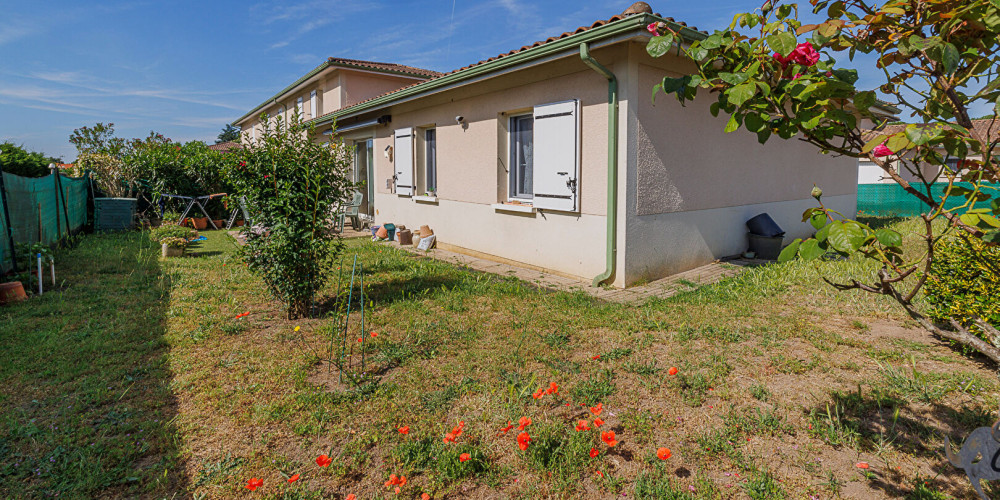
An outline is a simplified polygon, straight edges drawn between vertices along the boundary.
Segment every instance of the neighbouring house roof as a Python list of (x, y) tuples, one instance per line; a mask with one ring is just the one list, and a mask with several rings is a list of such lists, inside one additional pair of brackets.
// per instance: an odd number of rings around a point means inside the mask
[[(972, 119), (974, 131), (993, 140), (1000, 139), (1000, 122), (996, 122), (992, 119)], [(880, 128), (862, 131), (862, 137), (865, 141), (869, 141), (880, 135), (892, 135), (904, 131), (909, 124), (907, 123), (896, 122), (890, 123)], [(919, 124), (919, 126), (931, 127), (937, 124)]]
[(424, 78), (430, 78), (442, 75), (442, 73), (434, 71), (400, 64), (369, 61), (341, 58), (329, 57), (326, 61), (295, 81), (242, 116), (231, 123), (236, 124), (246, 119), (270, 104), (275, 103), (278, 99), (313, 77), (330, 67), (337, 67), (351, 69), (359, 69), (388, 74)]
[(522, 63), (537, 59), (570, 49), (575, 49), (579, 44), (610, 38), (626, 33), (650, 35), (644, 28), (651, 22), (665, 22), (673, 29), (689, 40), (699, 40), (707, 37), (708, 33), (669, 17), (664, 17), (659, 14), (640, 13), (628, 14), (623, 13), (604, 20), (599, 20), (589, 25), (581, 26), (575, 29), (463, 67), (440, 75), (360, 102), (334, 111), (308, 121), (307, 124), (322, 125), (342, 117), (360, 113), (383, 106), (395, 101), (438, 89), (504, 69)]
[(244, 147), (239, 143), (231, 141), (224, 142), (208, 145), (208, 149), (216, 151), (225, 152), (235, 149), (241, 149)]

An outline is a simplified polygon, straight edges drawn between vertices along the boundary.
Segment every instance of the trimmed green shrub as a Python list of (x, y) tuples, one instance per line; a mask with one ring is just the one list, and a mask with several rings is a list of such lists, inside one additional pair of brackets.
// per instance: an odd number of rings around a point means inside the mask
[(977, 326), (972, 324), (972, 318), (978, 318), (995, 327), (1000, 327), (1000, 261), (1000, 246), (990, 246), (978, 239), (961, 236), (944, 241), (939, 246), (925, 290), (930, 309), (927, 315), (937, 322), (946, 323), (953, 319), (969, 327), (971, 331), (990, 341)]
[(179, 238), (187, 240), (198, 237), (198, 232), (193, 229), (181, 226), (170, 224), (165, 224), (150, 231), (150, 239), (154, 242), (159, 243), (163, 243), (166, 238)]
[(52, 174), (47, 166), (51, 163), (61, 163), (61, 160), (57, 158), (47, 157), (42, 153), (29, 151), (20, 146), (10, 142), (2, 142), (0, 145), (0, 165), (4, 172), (25, 177), (42, 177)]

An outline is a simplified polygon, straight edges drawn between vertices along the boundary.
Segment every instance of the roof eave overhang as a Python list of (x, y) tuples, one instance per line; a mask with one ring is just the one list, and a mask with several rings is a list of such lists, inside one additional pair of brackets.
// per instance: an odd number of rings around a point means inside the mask
[(531, 48), (526, 50), (502, 57), (414, 85), (360, 104), (349, 106), (323, 116), (307, 121), (307, 125), (322, 126), (332, 123), (338, 119), (354, 116), (425, 96), (491, 77), (510, 69), (518, 68), (566, 56), (570, 52), (576, 52), (581, 43), (593, 43), (613, 39), (615, 43), (637, 36), (649, 36), (646, 26), (653, 22), (664, 22), (688, 40), (698, 40), (706, 38), (706, 34), (652, 14), (638, 14)]

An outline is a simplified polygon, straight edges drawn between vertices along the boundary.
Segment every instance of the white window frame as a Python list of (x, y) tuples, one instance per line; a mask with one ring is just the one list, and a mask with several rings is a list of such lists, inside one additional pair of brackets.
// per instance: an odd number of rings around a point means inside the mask
[(296, 101), (296, 111), (298, 114), (300, 118), (304, 118), (304, 104), (303, 99), (302, 97), (298, 97)]
[[(423, 188), (424, 192), (434, 193), (436, 196), (438, 187), (437, 182), (437, 175), (438, 171), (437, 166), (437, 135), (435, 126), (423, 129)], [(428, 134), (433, 135), (433, 140), (429, 139)], [(433, 178), (433, 186), (430, 185)], [(433, 148), (430, 146), (433, 141)]]
[(313, 89), (310, 93), (310, 118), (316, 118), (318, 115), (317, 104), (318, 106), (317, 97), (317, 91)]
[[(507, 201), (533, 202), (533, 193), (521, 194), (516, 194), (514, 189), (517, 167), (515, 155), (515, 146), (516, 140), (514, 124), (516, 120), (530, 118), (533, 126), (533, 114), (530, 110), (526, 112), (513, 114), (508, 116), (507, 145), (507, 162), (508, 168), (507, 191)], [(532, 152), (535, 149), (533, 133), (530, 135)]]

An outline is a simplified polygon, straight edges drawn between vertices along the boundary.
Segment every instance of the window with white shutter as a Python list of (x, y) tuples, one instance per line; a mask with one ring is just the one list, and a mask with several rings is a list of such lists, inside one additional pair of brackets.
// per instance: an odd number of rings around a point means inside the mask
[(316, 118), (318, 115), (317, 104), (317, 93), (314, 89), (310, 94), (310, 118)]
[(532, 179), (533, 203), (535, 208), (563, 211), (578, 211), (578, 182), (580, 166), (579, 107), (577, 100), (567, 101), (536, 106), (533, 112), (533, 140)]
[(413, 134), (414, 132), (412, 128), (404, 128), (395, 131), (394, 144), (394, 159), (396, 183), (396, 193), (399, 195), (412, 196), (414, 187), (413, 176)]
[(298, 114), (300, 118), (304, 117), (304, 112), (303, 97), (298, 97), (296, 103), (296, 111)]

